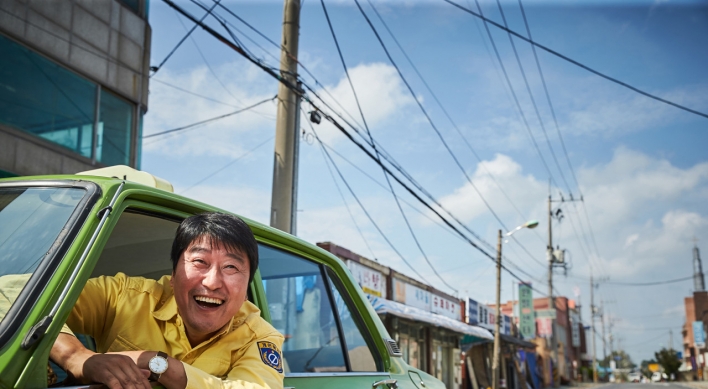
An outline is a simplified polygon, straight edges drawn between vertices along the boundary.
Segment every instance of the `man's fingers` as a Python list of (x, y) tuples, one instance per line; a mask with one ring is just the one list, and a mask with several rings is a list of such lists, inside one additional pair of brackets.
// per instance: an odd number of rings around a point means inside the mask
[(121, 382), (123, 386), (123, 389), (146, 389), (146, 384), (149, 388), (149, 384), (147, 379), (142, 372), (133, 361), (133, 360), (128, 357), (123, 357), (125, 358), (121, 358), (120, 368), (123, 375), (121, 378)]

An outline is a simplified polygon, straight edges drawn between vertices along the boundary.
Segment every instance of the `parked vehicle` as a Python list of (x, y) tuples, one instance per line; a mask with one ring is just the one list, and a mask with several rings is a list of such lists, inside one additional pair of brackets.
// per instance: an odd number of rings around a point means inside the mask
[(640, 372), (630, 372), (627, 376), (628, 383), (629, 382), (641, 382), (641, 380), (642, 376)]
[[(125, 167), (113, 167), (76, 175), (29, 177), (0, 179), (0, 386), (21, 389), (47, 387), (48, 353), (85, 283), (91, 277), (121, 273), (155, 279), (172, 271), (169, 254), (175, 230), (180, 221), (193, 214), (219, 209), (172, 193), (170, 184), (148, 174)], [(390, 336), (343, 262), (328, 252), (288, 234), (244, 218), (254, 233), (259, 245), (260, 266), (249, 289), (249, 299), (261, 309), (261, 315), (286, 336), (283, 351), (286, 388), (400, 388), (417, 389), (444, 388), (443, 382), (405, 363), (396, 343)]]
[(660, 372), (655, 372), (652, 374), (651, 381), (654, 382), (663, 382), (668, 380), (668, 376), (664, 373)]

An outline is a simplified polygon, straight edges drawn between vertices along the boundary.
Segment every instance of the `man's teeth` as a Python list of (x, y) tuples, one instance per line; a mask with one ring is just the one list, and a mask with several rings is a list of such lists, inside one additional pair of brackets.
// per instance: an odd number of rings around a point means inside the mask
[(201, 296), (195, 296), (195, 300), (213, 304), (221, 305), (223, 302), (223, 300), (218, 299), (209, 297)]

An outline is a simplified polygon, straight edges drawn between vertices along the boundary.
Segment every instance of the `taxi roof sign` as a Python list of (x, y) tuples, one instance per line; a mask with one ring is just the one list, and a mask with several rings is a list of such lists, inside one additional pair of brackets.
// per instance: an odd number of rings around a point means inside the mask
[(117, 165), (76, 173), (78, 175), (87, 175), (116, 178), (138, 183), (144, 185), (174, 193), (173, 185), (168, 181), (146, 172), (140, 171), (125, 165)]

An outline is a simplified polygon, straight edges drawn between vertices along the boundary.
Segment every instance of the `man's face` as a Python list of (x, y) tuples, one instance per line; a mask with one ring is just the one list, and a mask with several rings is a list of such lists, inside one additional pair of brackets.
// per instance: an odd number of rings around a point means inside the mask
[(247, 293), (250, 265), (248, 258), (242, 251), (229, 249), (222, 245), (212, 244), (208, 238), (194, 240), (182, 254), (173, 273), (171, 281), (179, 313), (183, 320), (190, 343), (194, 346), (208, 339), (225, 326), (240, 309), (247, 297)]

